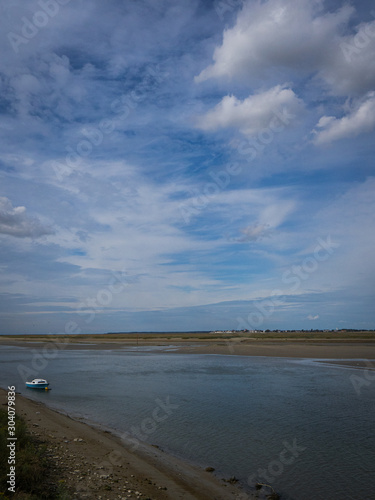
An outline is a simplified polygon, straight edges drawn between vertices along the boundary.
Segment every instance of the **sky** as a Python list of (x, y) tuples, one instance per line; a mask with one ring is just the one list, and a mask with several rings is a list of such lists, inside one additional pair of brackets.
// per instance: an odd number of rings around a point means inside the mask
[(323, 0), (89, 0), (13, 0), (1, 6), (0, 113), (0, 333), (89, 333), (139, 331), (181, 331), (227, 329), (375, 329), (375, 173), (374, 169), (375, 95), (375, 10), (370, 0), (346, 2)]

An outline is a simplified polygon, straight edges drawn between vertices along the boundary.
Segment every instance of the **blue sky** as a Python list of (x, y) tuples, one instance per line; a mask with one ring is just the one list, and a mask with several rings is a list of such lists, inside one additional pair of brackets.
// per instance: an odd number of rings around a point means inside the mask
[(374, 222), (375, 38), (375, 12), (370, 1), (346, 2), (315, 0), (220, 0), (68, 1), (13, 1), (2, 7), (0, 132), (1, 136), (0, 171), (0, 333), (36, 333), (293, 328), (374, 328), (375, 240)]

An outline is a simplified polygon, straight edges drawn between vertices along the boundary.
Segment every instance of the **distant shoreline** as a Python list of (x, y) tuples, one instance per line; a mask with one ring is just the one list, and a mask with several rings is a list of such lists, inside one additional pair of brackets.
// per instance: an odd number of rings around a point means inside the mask
[(370, 360), (375, 360), (375, 339), (297, 339), (254, 339), (246, 337), (220, 338), (200, 338), (187, 334), (176, 334), (162, 338), (158, 336), (137, 338), (129, 334), (123, 334), (115, 338), (109, 338), (103, 335), (57, 336), (21, 337), (0, 337), (0, 346), (11, 346), (35, 349), (54, 348), (64, 350), (127, 350), (149, 351), (155, 349), (153, 352), (173, 355), (182, 354), (231, 355), (293, 358), (323, 360), (330, 360), (334, 363), (357, 368), (371, 368), (375, 363), (371, 364)]
[(266, 340), (277, 339), (290, 339), (288, 340), (307, 339), (336, 340), (370, 340), (375, 341), (375, 330), (359, 330), (355, 329), (333, 330), (256, 330), (252, 331), (246, 330), (223, 330), (205, 331), (201, 330), (193, 331), (139, 331), (117, 332), (95, 333), (82, 333), (74, 330), (79, 330), (78, 325), (73, 322), (69, 327), (70, 333), (29, 333), (7, 334), (0, 334), (0, 338), (17, 339), (39, 338), (43, 339), (53, 337), (77, 339), (86, 339), (90, 338), (98, 340), (133, 339), (158, 339), (176, 338), (181, 340), (192, 339), (206, 339), (243, 338), (251, 340), (258, 339)]

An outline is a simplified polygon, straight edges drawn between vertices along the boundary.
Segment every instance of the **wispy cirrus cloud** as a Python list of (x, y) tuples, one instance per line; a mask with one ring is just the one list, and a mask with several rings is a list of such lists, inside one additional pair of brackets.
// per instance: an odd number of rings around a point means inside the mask
[[(0, 139), (3, 147), (0, 157), (0, 245), (2, 298), (1, 331), (48, 331), (64, 331), (65, 322), (78, 317), (83, 331), (223, 328), (237, 327), (236, 316), (280, 287), (283, 273), (297, 268), (313, 252), (319, 238), (331, 237), (338, 245), (332, 258), (303, 280), (295, 297), (288, 288), (284, 314), (274, 315), (275, 326), (304, 327), (319, 312), (319, 325), (332, 327), (343, 318), (362, 323), (356, 307), (361, 303), (366, 321), (373, 317), (373, 166), (372, 116), (375, 73), (372, 5), (370, 0), (359, 0), (350, 6), (339, 1), (277, 0), (232, 2), (223, 23), (215, 3), (198, 0), (120, 2), (116, 1), (66, 2), (52, 18), (15, 51), (6, 34), (21, 32), (25, 17), (31, 22), (41, 4), (16, 0), (3, 8), (0, 73)], [(81, 303), (96, 299), (100, 290), (119, 272), (129, 277), (129, 285), (96, 315), (95, 324), (86, 325), (77, 312)], [(189, 224), (182, 217), (181, 206), (188, 206)]]

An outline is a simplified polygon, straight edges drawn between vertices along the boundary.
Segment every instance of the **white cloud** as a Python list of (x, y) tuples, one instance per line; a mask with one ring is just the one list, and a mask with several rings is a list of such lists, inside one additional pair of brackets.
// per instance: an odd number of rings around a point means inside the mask
[(309, 314), (307, 317), (307, 319), (311, 320), (315, 320), (319, 319), (319, 315), (313, 315)]
[[(73, 70), (69, 58), (64, 55), (60, 57), (54, 53), (46, 52), (38, 60), (36, 64), (32, 61), (28, 62), (21, 68), (11, 66), (4, 71), (6, 84), (5, 89), (5, 97), (12, 101), (13, 109), (22, 116), (34, 117), (34, 115), (42, 115), (46, 117), (51, 117), (51, 109), (58, 118), (71, 119), (81, 112), (84, 104), (89, 108), (89, 103), (84, 103), (84, 97), (88, 98), (92, 85), (92, 73), (90, 64), (84, 64), (79, 70)], [(77, 109), (79, 103), (82, 109)]]
[(251, 82), (258, 81), (266, 76), (277, 80), (289, 78), (293, 75), (317, 75), (332, 92), (341, 95), (364, 94), (375, 87), (375, 60), (373, 56), (375, 47), (375, 22), (362, 23), (353, 29), (349, 28), (349, 22), (355, 12), (352, 6), (346, 5), (334, 12), (323, 11), (324, 2), (320, 0), (269, 0), (264, 2), (246, 2), (239, 14), (235, 26), (224, 31), (222, 44), (215, 49), (213, 56), (214, 62), (203, 70), (196, 78), (195, 82), (201, 82), (211, 78), (226, 78)]
[(233, 240), (242, 243), (258, 241), (264, 240), (263, 238), (272, 236), (275, 229), (282, 225), (295, 210), (296, 206), (295, 202), (291, 200), (281, 199), (277, 199), (277, 194), (267, 193), (267, 190), (258, 190), (264, 193), (265, 197), (261, 206), (252, 206), (251, 211), (254, 215), (256, 212), (258, 217), (256, 222), (240, 229), (241, 236)]
[(350, 137), (355, 137), (362, 133), (368, 132), (375, 128), (375, 92), (371, 92), (353, 108), (349, 114), (341, 118), (336, 118), (332, 116), (323, 116), (319, 121), (314, 132), (316, 135), (314, 142), (319, 145)]
[(347, 22), (353, 12), (352, 8), (347, 6), (332, 14), (323, 14), (320, 10), (321, 1), (295, 0), (271, 0), (264, 2), (247, 2), (238, 16), (235, 26), (225, 31), (222, 45), (216, 48), (213, 58), (214, 64), (204, 69), (195, 80), (199, 82), (214, 77), (221, 77), (262, 76), (277, 67), (297, 68), (310, 71), (315, 69), (329, 54), (331, 46), (332, 38), (342, 24)]
[(9, 199), (5, 197), (0, 197), (0, 233), (22, 238), (27, 237), (34, 237), (34, 238), (53, 233), (52, 229), (44, 226), (42, 224), (39, 220), (26, 214), (26, 208), (22, 206), (14, 207)]
[[(215, 12), (215, 3), (199, 0), (127, 2), (69, 2), (15, 54), (5, 34), (10, 30), (21, 34), (23, 16), (32, 19), (37, 3), (12, 0), (12, 6), (0, 20), (5, 35), (0, 42), (2, 57), (0, 81), (3, 117), (0, 127), (3, 149), (0, 159), (2, 194), (0, 217), (1, 256), (6, 267), (1, 272), (1, 284), (5, 292), (37, 300), (35, 307), (28, 303), (29, 310), (51, 312), (51, 328), (57, 332), (60, 307), (68, 310), (89, 298), (94, 298), (115, 272), (126, 269), (135, 282), (114, 298), (108, 310), (145, 310), (237, 300), (269, 296), (271, 290), (280, 288), (283, 271), (301, 263), (310, 254), (301, 252), (329, 234), (342, 246), (300, 285), (299, 294), (341, 287), (348, 293), (347, 308), (355, 308), (350, 298), (365, 289), (370, 294), (374, 282), (373, 183), (338, 203), (342, 188), (339, 172), (351, 162), (344, 149), (318, 150), (316, 159), (303, 140), (289, 140), (308, 133), (323, 115), (318, 133), (325, 132), (346, 114), (349, 119), (366, 102), (359, 99), (374, 89), (373, 24), (356, 25), (350, 6), (328, 14), (323, 0), (244, 0), (246, 4), (215, 53), (214, 64), (201, 78), (220, 77), (223, 81), (192, 88), (191, 79), (212, 61), (201, 60), (222, 33), (223, 26)], [(258, 133), (268, 127), (279, 111), (301, 117), (301, 97), (306, 104), (302, 120), (290, 120), (291, 127), (275, 147), (263, 148)], [(115, 130), (96, 141), (91, 134), (92, 152), (75, 162), (71, 153), (107, 118)], [(191, 127), (191, 117), (200, 115), (203, 130), (235, 127), (249, 138), (203, 137)], [(362, 168), (344, 177), (349, 184), (371, 168), (369, 150), (361, 150)], [(337, 113), (338, 99), (329, 100), (332, 93), (351, 97), (352, 106)], [(323, 312), (316, 299), (299, 313), (303, 317)], [(311, 163), (331, 172), (328, 177), (309, 176)], [(239, 160), (238, 175), (220, 169)], [(193, 210), (190, 224), (186, 224), (180, 206)], [(69, 168), (57, 176), (54, 159), (64, 166), (69, 159)], [(252, 143), (260, 147), (256, 161), (250, 160)], [(358, 143), (350, 141), (351, 154), (358, 157)], [(30, 238), (46, 233), (41, 246)], [(21, 314), (28, 310), (15, 302), (15, 310)], [(285, 169), (297, 174), (271, 176)], [(156, 318), (154, 327), (171, 327)], [(181, 315), (183, 326), (194, 311)], [(224, 87), (226, 77), (233, 79), (233, 86)], [(100, 330), (102, 325), (94, 321), (89, 328)], [(46, 226), (54, 220), (54, 235)], [(314, 218), (318, 206), (325, 212)], [(112, 318), (103, 328), (113, 328)], [(79, 318), (81, 327), (86, 328), (84, 318)], [(338, 204), (327, 211), (327, 203)]]
[(258, 241), (265, 237), (269, 235), (271, 231), (269, 226), (265, 224), (254, 224), (241, 229), (240, 232), (244, 235), (237, 239), (238, 242)]
[(366, 23), (362, 23), (355, 27), (354, 32), (340, 37), (337, 33), (332, 35), (331, 50), (331, 55), (326, 64), (322, 65), (319, 69), (320, 75), (329, 85), (334, 93), (341, 95), (362, 95), (374, 89), (375, 85), (375, 60), (374, 56), (375, 46), (375, 21)]
[(233, 127), (238, 127), (243, 134), (250, 136), (270, 126), (274, 123), (276, 127), (285, 126), (285, 124), (280, 123), (279, 117), (281, 112), (285, 111), (290, 119), (293, 119), (299, 112), (302, 106), (302, 102), (291, 89), (279, 85), (272, 88), (267, 91), (252, 95), (242, 101), (233, 96), (225, 96), (220, 103), (216, 105), (214, 109), (208, 112), (198, 120), (198, 126), (204, 130), (215, 130), (220, 128)]
[[(201, 237), (187, 230), (180, 209), (182, 192), (189, 192), (188, 181), (176, 183), (172, 180), (163, 184), (157, 183), (126, 163), (106, 161), (105, 170), (100, 162), (92, 162), (85, 176), (72, 178), (83, 200), (77, 212), (82, 212), (87, 225), (90, 219), (96, 223), (96, 229), (90, 232), (86, 241), (79, 238), (80, 221), (72, 220), (68, 227), (59, 218), (59, 228), (55, 235), (48, 238), (50, 243), (63, 250), (58, 259), (58, 263), (76, 266), (82, 272), (96, 272), (105, 275), (114, 270), (126, 269), (131, 275), (139, 276), (139, 280), (131, 286), (131, 293), (114, 301), (113, 307), (139, 309), (183, 306), (214, 302), (218, 300), (243, 299), (247, 292), (234, 285), (229, 289), (225, 280), (211, 271), (215, 260), (225, 254), (228, 243), (228, 234), (238, 233), (249, 241), (266, 235), (251, 233), (250, 225), (270, 229), (272, 238), (276, 229), (286, 221), (295, 208), (290, 189), (268, 188), (235, 190), (227, 189), (222, 191), (218, 197), (198, 214), (202, 219), (210, 221), (217, 232), (206, 231)], [(101, 196), (92, 207), (92, 194), (100, 188)], [(212, 251), (216, 257), (211, 258)], [(83, 291), (78, 288), (77, 294)]]
[(1, 161), (5, 164), (11, 167), (18, 166), (29, 168), (31, 166), (35, 163), (35, 162), (36, 161), (29, 157), (22, 154), (0, 154), (0, 161)]

